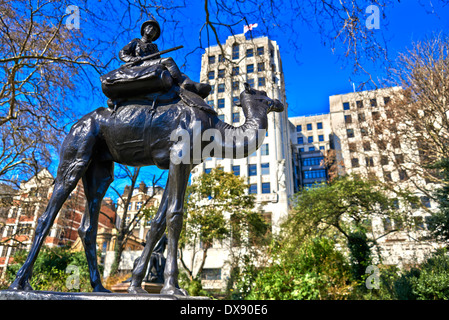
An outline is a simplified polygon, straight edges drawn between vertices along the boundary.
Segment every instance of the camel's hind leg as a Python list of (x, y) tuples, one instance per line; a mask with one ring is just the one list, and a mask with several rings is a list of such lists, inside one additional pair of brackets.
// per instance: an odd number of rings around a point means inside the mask
[[(166, 215), (168, 199), (167, 200), (168, 192), (167, 187), (163, 194), (160, 205), (157, 212), (155, 216), (152, 220), (150, 225), (150, 229), (146, 235), (146, 244), (142, 253), (133, 269), (131, 283), (128, 292), (137, 294), (142, 293), (147, 293), (141, 286), (144, 277), (146, 273), (153, 249), (165, 231), (166, 227)], [(167, 180), (167, 185), (169, 184), (169, 180)]]
[(192, 168), (191, 165), (185, 164), (176, 164), (171, 163), (169, 170), (168, 199), (166, 218), (167, 232), (168, 230), (167, 256), (164, 274), (164, 285), (161, 291), (161, 294), (187, 295), (186, 291), (179, 288), (178, 281), (178, 266), (177, 262), (178, 254), (178, 243), (183, 224), (183, 216), (184, 198), (190, 172)]
[(109, 186), (113, 180), (113, 171), (114, 165), (112, 161), (100, 161), (92, 160), (86, 172), (83, 177), (83, 182), (87, 203), (84, 215), (78, 232), (83, 243), (88, 264), (91, 284), (94, 292), (111, 292), (104, 288), (101, 282), (100, 274), (98, 269), (97, 258), (96, 238), (98, 227), (98, 220), (100, 212), (102, 200)]
[(60, 161), (52, 195), (45, 211), (39, 219), (34, 238), (27, 259), (17, 274), (15, 281), (11, 284), (10, 289), (19, 290), (33, 290), (29, 284), (29, 279), (32, 273), (33, 266), (45, 238), (49, 232), (58, 213), (66, 199), (76, 186), (78, 182), (84, 174), (89, 164), (91, 158), (92, 150), (96, 140), (91, 122), (87, 121), (75, 124), (71, 131), (64, 141), (61, 150)]

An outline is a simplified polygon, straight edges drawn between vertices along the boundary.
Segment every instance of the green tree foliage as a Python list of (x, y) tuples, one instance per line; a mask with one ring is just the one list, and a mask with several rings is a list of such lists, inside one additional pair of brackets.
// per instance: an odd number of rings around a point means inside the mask
[[(246, 185), (241, 177), (236, 176), (232, 173), (225, 172), (219, 168), (213, 170), (208, 174), (204, 173), (195, 180), (186, 190), (186, 199), (184, 225), (180, 240), (180, 259), (189, 281), (196, 281), (194, 290), (199, 290), (200, 277), (207, 257), (207, 253), (214, 243), (219, 243), (223, 246), (229, 248), (231, 253), (228, 262), (233, 266), (238, 266), (242, 260), (241, 250), (237, 250), (243, 247), (246, 255), (256, 254), (251, 248), (258, 245), (262, 245), (269, 229), (269, 226), (255, 209), (255, 200), (254, 195), (248, 194)], [(188, 249), (190, 259), (187, 259), (185, 253)]]
[[(33, 273), (30, 283), (34, 290), (66, 292), (88, 292), (92, 291), (87, 263), (84, 252), (73, 252), (67, 247), (57, 247), (51, 248), (47, 247), (43, 247), (39, 254), (34, 266)], [(24, 251), (19, 251), (13, 256), (16, 263), (7, 267), (7, 276), (11, 283), (15, 278), (17, 272), (24, 262), (27, 256), (28, 252)]]
[(270, 266), (260, 271), (256, 279), (248, 299), (270, 299), (281, 300), (304, 299), (344, 299), (348, 297), (352, 286), (351, 279), (351, 272), (349, 264), (347, 260), (341, 252), (335, 249), (335, 243), (329, 239), (323, 237), (308, 240), (300, 247), (296, 248), (294, 254), (287, 254), (282, 250), (282, 246), (277, 247), (275, 255), (275, 262)]
[(398, 194), (394, 197), (384, 192), (380, 183), (376, 180), (364, 180), (356, 175), (347, 175), (335, 179), (329, 183), (297, 193), (293, 200), (294, 205), (291, 214), (283, 226), (283, 243), (286, 249), (294, 251), (309, 237), (323, 236), (334, 237), (338, 243), (348, 249), (353, 272), (356, 279), (362, 280), (367, 266), (371, 263), (371, 248), (376, 242), (376, 236), (373, 232), (371, 225), (371, 218), (376, 217), (383, 219), (387, 218), (396, 221), (406, 222), (406, 211), (400, 211), (396, 208), (399, 199), (404, 203), (404, 207), (410, 206), (411, 197), (407, 194)]
[(433, 167), (440, 170), (442, 178), (442, 185), (435, 193), (435, 197), (439, 205), (439, 209), (437, 212), (433, 212), (431, 218), (429, 222), (429, 228), (437, 239), (442, 241), (449, 242), (449, 158), (444, 158), (435, 165)]

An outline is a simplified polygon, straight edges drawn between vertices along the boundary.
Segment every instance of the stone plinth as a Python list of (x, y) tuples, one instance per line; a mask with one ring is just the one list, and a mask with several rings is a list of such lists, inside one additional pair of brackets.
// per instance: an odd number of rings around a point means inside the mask
[(84, 293), (70, 293), (62, 292), (40, 291), (27, 291), (5, 290), (0, 292), (0, 300), (10, 300), (8, 301), (17, 300), (154, 300), (158, 301), (163, 300), (211, 300), (207, 297), (198, 297), (171, 295), (157, 294), (140, 294), (118, 293), (94, 293), (90, 292)]
[[(142, 284), (142, 288), (146, 291), (151, 294), (159, 294), (163, 286), (163, 284), (155, 283), (151, 283), (143, 282)], [(129, 288), (130, 284), (130, 282), (123, 282), (113, 285), (111, 288), (113, 292), (118, 293), (128, 293), (127, 289)]]

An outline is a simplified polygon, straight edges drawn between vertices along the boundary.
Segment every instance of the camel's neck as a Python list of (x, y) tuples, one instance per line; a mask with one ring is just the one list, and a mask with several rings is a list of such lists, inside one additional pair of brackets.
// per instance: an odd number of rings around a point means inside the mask
[(246, 157), (258, 149), (262, 143), (266, 133), (268, 123), (266, 110), (262, 108), (247, 108), (242, 105), (243, 112), (245, 116), (245, 122), (243, 125), (236, 127), (221, 121), (216, 122), (215, 128), (221, 133), (222, 141), (217, 141), (221, 149), (222, 155), (225, 158), (241, 158)]

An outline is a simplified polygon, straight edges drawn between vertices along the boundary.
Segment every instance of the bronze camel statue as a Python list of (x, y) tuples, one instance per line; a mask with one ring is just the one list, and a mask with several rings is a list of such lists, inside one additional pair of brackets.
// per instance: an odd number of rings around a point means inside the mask
[[(113, 178), (114, 162), (132, 166), (144, 166), (155, 165), (162, 169), (169, 169), (167, 183), (160, 206), (146, 236), (146, 245), (133, 271), (131, 283), (128, 292), (133, 293), (146, 293), (141, 286), (153, 248), (167, 228), (168, 237), (166, 266), (164, 272), (165, 281), (161, 294), (187, 295), (185, 291), (179, 288), (177, 257), (178, 241), (182, 226), (184, 196), (190, 173), (193, 167), (207, 157), (223, 151), (224, 157), (245, 157), (254, 152), (262, 143), (264, 135), (257, 135), (257, 131), (266, 130), (268, 125), (267, 114), (272, 111), (282, 112), (284, 108), (280, 101), (268, 98), (265, 92), (252, 89), (245, 83), (245, 89), (240, 95), (240, 104), (246, 119), (243, 125), (235, 127), (221, 121), (217, 115), (199, 108), (191, 107), (179, 101), (158, 106), (154, 108), (142, 101), (131, 101), (116, 110), (108, 108), (100, 108), (86, 115), (74, 124), (61, 147), (59, 164), (53, 192), (45, 211), (38, 221), (36, 232), (30, 251), (24, 264), (18, 272), (10, 288), (14, 290), (33, 290), (29, 283), (34, 263), (41, 247), (61, 207), (77, 184), (82, 179), (87, 200), (86, 210), (78, 231), (83, 243), (88, 263), (91, 283), (94, 292), (109, 292), (102, 285), (97, 263), (96, 248), (96, 239), (101, 202)], [(201, 155), (199, 159), (195, 159), (195, 143), (199, 143), (202, 151), (212, 142), (196, 139), (195, 124), (203, 133), (208, 129), (213, 129), (221, 135), (222, 139), (215, 139), (215, 151), (208, 155)], [(188, 133), (189, 139), (174, 139), (177, 133)], [(238, 147), (244, 148), (238, 156)]]

